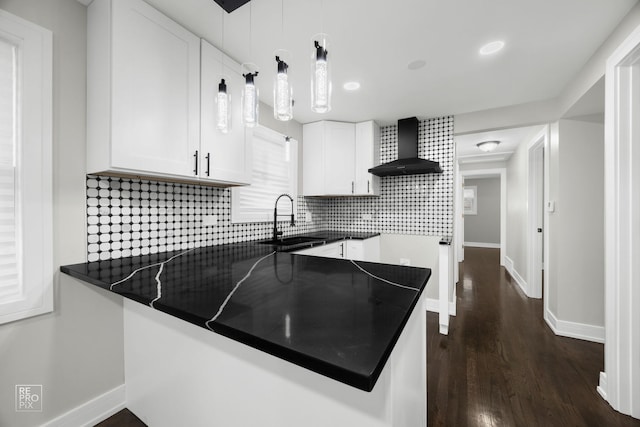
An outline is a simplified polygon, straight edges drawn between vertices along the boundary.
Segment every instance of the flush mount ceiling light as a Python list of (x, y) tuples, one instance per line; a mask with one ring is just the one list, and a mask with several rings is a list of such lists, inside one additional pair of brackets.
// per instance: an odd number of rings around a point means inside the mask
[(360, 83), (356, 81), (350, 81), (343, 84), (343, 88), (347, 91), (355, 91), (359, 89), (360, 87)]
[(503, 49), (505, 45), (506, 44), (502, 41), (495, 41), (488, 43), (481, 47), (479, 51), (480, 55), (489, 55), (494, 54)]
[(490, 152), (494, 151), (497, 147), (499, 145), (500, 141), (495, 140), (492, 140), (488, 141), (484, 141), (477, 144), (476, 145), (478, 148), (484, 152)]

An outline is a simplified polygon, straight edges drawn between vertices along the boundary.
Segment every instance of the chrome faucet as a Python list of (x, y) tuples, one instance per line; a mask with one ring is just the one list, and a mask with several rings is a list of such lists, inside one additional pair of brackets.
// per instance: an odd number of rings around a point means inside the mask
[[(274, 208), (274, 212), (273, 235), (273, 241), (278, 240), (278, 236), (282, 236), (283, 232), (277, 230), (277, 220), (278, 216), (277, 207), (278, 201), (283, 197), (288, 197), (291, 202), (291, 211), (290, 218), (291, 216), (291, 221), (290, 225), (295, 225), (293, 198), (289, 194), (284, 193), (279, 196), (276, 200)], [(279, 216), (284, 216), (283, 214)]]

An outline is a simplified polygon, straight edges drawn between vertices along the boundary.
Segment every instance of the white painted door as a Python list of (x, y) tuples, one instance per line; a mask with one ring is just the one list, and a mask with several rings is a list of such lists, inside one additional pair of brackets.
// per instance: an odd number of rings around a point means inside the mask
[(112, 102), (111, 108), (112, 122), (112, 167), (182, 176), (192, 176), (195, 164), (193, 155), (199, 144), (199, 97), (200, 41), (197, 37), (141, 0), (113, 1), (112, 18)]
[(325, 181), (325, 194), (330, 195), (349, 195), (355, 193), (355, 126), (353, 123), (333, 122), (324, 122), (324, 159)]

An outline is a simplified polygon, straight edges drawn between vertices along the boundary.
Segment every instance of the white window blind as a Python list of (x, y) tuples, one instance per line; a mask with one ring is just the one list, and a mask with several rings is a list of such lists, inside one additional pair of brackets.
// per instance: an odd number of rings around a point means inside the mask
[(52, 35), (50, 31), (0, 9), (0, 324), (50, 312), (53, 308), (52, 196)]
[(4, 302), (19, 297), (21, 292), (18, 261), (19, 225), (16, 220), (20, 217), (15, 213), (19, 207), (17, 197), (16, 184), (16, 107), (16, 48), (14, 44), (0, 37), (0, 297)]
[[(264, 222), (273, 220), (274, 203), (278, 196), (284, 193), (291, 195), (295, 202), (297, 195), (297, 141), (290, 139), (279, 133), (263, 127), (257, 127), (253, 132), (251, 147), (252, 177), (250, 186), (232, 188), (232, 222), (236, 223), (247, 222)], [(283, 212), (289, 212), (289, 202), (283, 198), (281, 202), (286, 202), (287, 206), (283, 208)]]

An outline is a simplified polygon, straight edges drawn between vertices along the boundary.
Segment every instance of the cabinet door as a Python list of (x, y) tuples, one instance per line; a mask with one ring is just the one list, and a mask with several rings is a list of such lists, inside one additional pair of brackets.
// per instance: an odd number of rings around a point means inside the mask
[[(202, 39), (201, 52), (201, 115), (200, 122), (201, 126), (200, 163), (199, 174), (202, 179), (220, 182), (239, 184), (249, 184), (251, 179), (251, 168), (249, 152), (251, 131), (245, 132), (245, 128), (241, 120), (241, 96), (244, 80), (240, 74), (240, 67), (207, 42)], [(221, 78), (225, 78), (228, 93), (230, 97), (231, 117), (231, 127), (228, 133), (224, 134), (217, 130), (215, 125), (216, 115), (216, 96)]]
[(326, 195), (347, 195), (354, 194), (355, 190), (355, 176), (354, 172), (355, 156), (355, 126), (353, 123), (333, 122), (324, 122), (324, 162), (325, 186), (324, 190)]
[(355, 194), (360, 195), (380, 195), (380, 178), (369, 173), (367, 170), (380, 164), (379, 158), (380, 132), (379, 127), (374, 121), (368, 121), (355, 124)]
[(365, 261), (364, 254), (363, 240), (346, 240), (346, 244), (347, 248), (346, 254), (348, 259), (359, 261)]
[(294, 253), (298, 254), (309, 255), (314, 256), (334, 258), (345, 258), (346, 250), (346, 245), (344, 241), (337, 242), (328, 244), (314, 247), (307, 249), (301, 250)]
[(325, 194), (324, 187), (324, 178), (325, 174), (324, 165), (324, 150), (323, 146), (324, 130), (324, 122), (317, 122), (303, 125), (303, 166), (302, 170), (303, 174), (303, 196), (316, 196)]
[(193, 155), (199, 144), (199, 103), (200, 41), (197, 37), (141, 0), (112, 1), (112, 84), (111, 163), (113, 167), (180, 176), (193, 176), (195, 161)]

